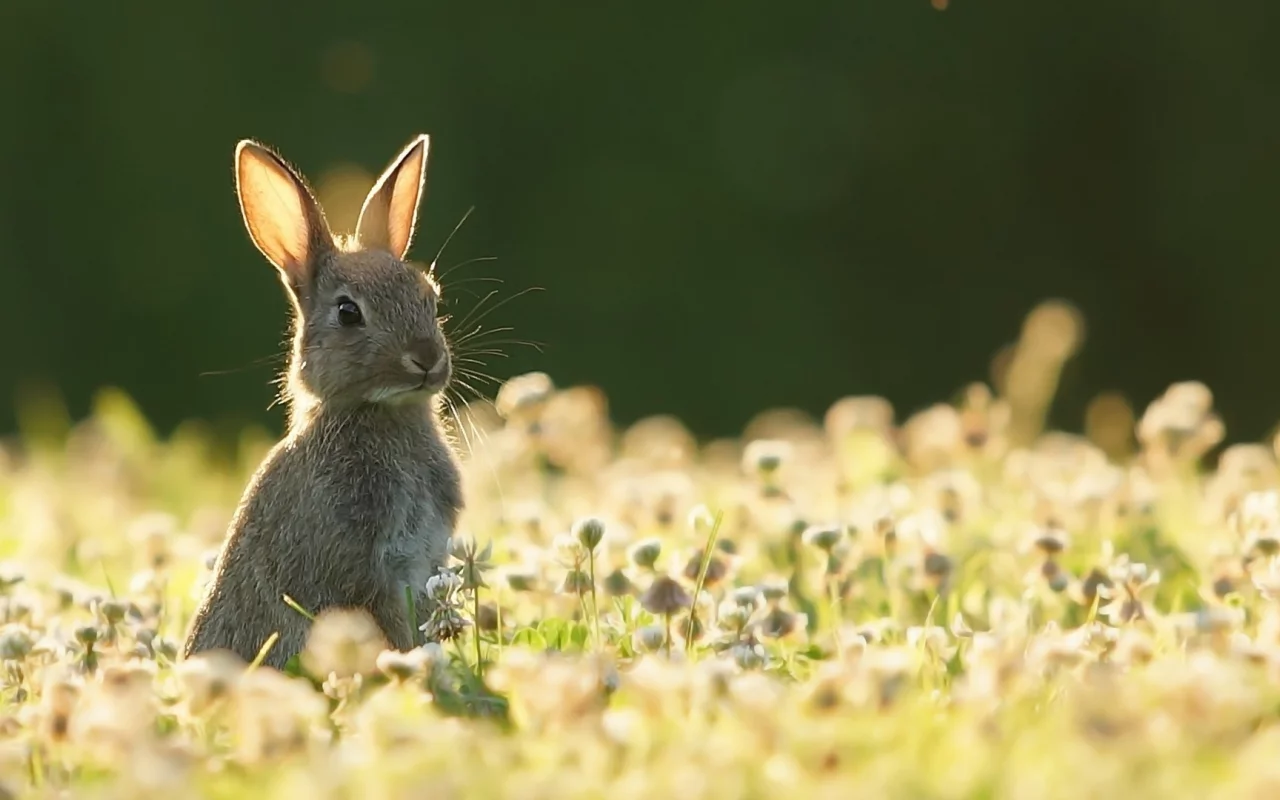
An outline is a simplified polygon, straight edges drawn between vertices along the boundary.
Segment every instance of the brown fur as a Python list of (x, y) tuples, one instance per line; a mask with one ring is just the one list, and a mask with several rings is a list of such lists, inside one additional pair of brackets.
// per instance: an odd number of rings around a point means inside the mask
[[(328, 229), (323, 212), (302, 177), (275, 154), (254, 142), (244, 141), (236, 149), (237, 189), (247, 230), (259, 250), (277, 267), (294, 306), (294, 341), (284, 393), (289, 405), (289, 433), (268, 455), (247, 486), (184, 645), (184, 657), (213, 649), (227, 649), (250, 661), (274, 631), (281, 635), (263, 663), (279, 668), (305, 645), (310, 622), (282, 600), (286, 594), (313, 614), (336, 606), (368, 610), (394, 648), (406, 650), (423, 639), (407, 618), (406, 588), (413, 589), (420, 622), (426, 615), (425, 583), (446, 560), (448, 542), (463, 504), (458, 465), (441, 429), (435, 405), (451, 374), (451, 357), (437, 317), (438, 288), (430, 277), (405, 263), (422, 191), (428, 140), (422, 135), (400, 153), (369, 193), (353, 241), (339, 243)], [(357, 303), (364, 323), (343, 326), (337, 311), (340, 297)]]

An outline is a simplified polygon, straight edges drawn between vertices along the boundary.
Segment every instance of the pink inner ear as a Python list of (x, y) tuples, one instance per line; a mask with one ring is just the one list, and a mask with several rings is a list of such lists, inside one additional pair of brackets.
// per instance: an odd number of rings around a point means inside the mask
[(423, 177), (423, 148), (420, 144), (405, 161), (397, 172), (392, 190), (388, 213), (388, 239), (392, 252), (402, 259), (406, 254), (416, 222), (416, 218)]
[(241, 155), (238, 179), (242, 210), (247, 227), (256, 245), (276, 267), (287, 272), (295, 271), (307, 261), (309, 254), (309, 226), (300, 187), (271, 157), (253, 148), (245, 148)]

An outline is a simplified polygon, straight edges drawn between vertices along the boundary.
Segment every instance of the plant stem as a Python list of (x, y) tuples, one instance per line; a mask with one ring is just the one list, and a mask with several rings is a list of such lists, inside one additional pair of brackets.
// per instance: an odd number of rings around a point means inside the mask
[(415, 601), (413, 595), (413, 587), (406, 585), (405, 589), (406, 607), (410, 642), (416, 644), (419, 634), (417, 626)]
[(480, 605), (478, 588), (473, 590), (473, 614), (476, 662), (476, 672), (478, 677), (483, 678), (483, 665), (481, 653), (481, 632), (479, 622)]
[(834, 575), (828, 574), (825, 578), (833, 619), (832, 624), (833, 637), (838, 651), (843, 650), (840, 638), (840, 629), (842, 622), (842, 610), (837, 583)]
[(499, 659), (504, 651), (505, 639), (502, 608), (500, 590), (495, 589), (495, 603), (496, 631), (495, 642), (498, 649)]
[(597, 650), (603, 650), (603, 645), (601, 639), (599, 623), (599, 613), (596, 584), (595, 557), (594, 551), (589, 552), (589, 575), (591, 584), (592, 609), (594, 632)]

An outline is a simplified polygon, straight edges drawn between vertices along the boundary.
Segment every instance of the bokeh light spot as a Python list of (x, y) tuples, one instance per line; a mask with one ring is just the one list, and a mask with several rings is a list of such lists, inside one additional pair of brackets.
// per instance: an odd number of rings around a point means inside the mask
[(328, 221), (335, 233), (344, 232), (354, 232), (362, 204), (375, 179), (369, 172), (357, 165), (348, 163), (342, 163), (326, 169), (320, 176), (316, 190), (320, 201), (325, 210)]
[(341, 93), (354, 94), (365, 90), (372, 81), (374, 74), (374, 61), (372, 52), (365, 44), (355, 41), (346, 41), (334, 44), (325, 51), (322, 63), (322, 73), (325, 83), (332, 89)]

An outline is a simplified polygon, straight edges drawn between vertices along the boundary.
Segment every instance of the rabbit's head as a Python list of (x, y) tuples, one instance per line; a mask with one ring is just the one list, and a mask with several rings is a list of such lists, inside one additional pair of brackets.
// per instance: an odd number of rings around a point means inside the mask
[(451, 355), (437, 315), (440, 288), (428, 273), (406, 263), (424, 183), (429, 138), (423, 134), (410, 143), (382, 174), (365, 199), (353, 237), (333, 237), (322, 209), (302, 176), (271, 150), (251, 140), (240, 141), (235, 153), (237, 191), (245, 225), (256, 247), (276, 267), (294, 305), (294, 344), (289, 380), (294, 399), (344, 405), (421, 400), (444, 389), (451, 375)]

